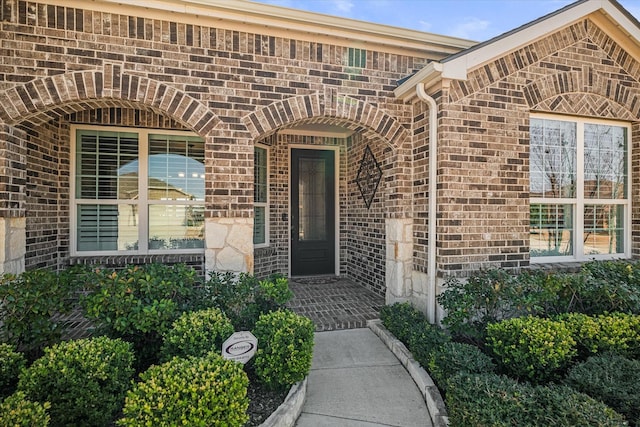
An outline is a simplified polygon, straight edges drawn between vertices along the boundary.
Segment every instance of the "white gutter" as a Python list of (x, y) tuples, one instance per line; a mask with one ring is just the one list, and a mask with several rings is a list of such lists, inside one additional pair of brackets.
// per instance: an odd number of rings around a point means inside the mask
[(425, 102), (429, 105), (429, 184), (428, 189), (429, 193), (428, 216), (428, 280), (427, 317), (430, 323), (435, 324), (437, 320), (436, 312), (437, 314), (436, 293), (437, 289), (436, 282), (437, 278), (436, 271), (436, 223), (437, 217), (436, 213), (437, 207), (437, 139), (438, 135), (437, 130), (437, 105), (434, 99), (426, 93), (424, 83), (421, 82), (416, 85), (416, 94), (419, 99)]

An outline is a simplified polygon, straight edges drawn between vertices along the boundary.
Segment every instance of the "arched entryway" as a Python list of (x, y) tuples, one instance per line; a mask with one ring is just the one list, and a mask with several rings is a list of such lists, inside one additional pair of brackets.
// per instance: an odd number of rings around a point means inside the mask
[(289, 98), (254, 112), (243, 119), (253, 138), (255, 147), (254, 238), (254, 254), (255, 270), (258, 274), (283, 273), (293, 277), (323, 275), (346, 277), (386, 298), (390, 301), (406, 297), (411, 290), (407, 288), (411, 266), (411, 202), (408, 145), (408, 132), (395, 118), (380, 108), (357, 99), (335, 93), (328, 93)]

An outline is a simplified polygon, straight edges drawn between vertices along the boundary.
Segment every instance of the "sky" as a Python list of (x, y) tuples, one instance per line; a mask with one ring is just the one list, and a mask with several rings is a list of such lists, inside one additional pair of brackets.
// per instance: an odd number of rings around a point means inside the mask
[[(377, 23), (477, 41), (484, 41), (520, 26), (572, 3), (572, 0), (253, 0), (264, 3)], [(640, 0), (619, 0), (619, 3), (640, 20)]]

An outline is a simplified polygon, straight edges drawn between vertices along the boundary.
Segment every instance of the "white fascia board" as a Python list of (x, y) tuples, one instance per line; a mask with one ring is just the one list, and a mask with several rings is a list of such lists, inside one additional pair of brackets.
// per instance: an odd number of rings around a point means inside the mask
[(427, 88), (440, 80), (442, 76), (443, 64), (436, 62), (430, 62), (424, 67), (404, 82), (394, 90), (394, 95), (398, 98), (404, 100), (410, 99), (416, 95), (416, 86), (420, 83), (424, 83)]
[(629, 19), (607, 0), (592, 0), (573, 7), (561, 13), (551, 16), (544, 20), (479, 48), (471, 51), (443, 64), (442, 78), (465, 80), (469, 70), (481, 65), (515, 50), (543, 37), (568, 26), (599, 10), (608, 14), (623, 25), (629, 33), (633, 28), (638, 33), (637, 28)]

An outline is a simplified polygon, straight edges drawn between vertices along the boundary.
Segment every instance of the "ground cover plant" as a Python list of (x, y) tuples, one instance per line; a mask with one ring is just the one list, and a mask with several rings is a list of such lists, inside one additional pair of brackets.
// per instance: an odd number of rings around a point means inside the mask
[[(588, 426), (639, 425), (636, 410), (640, 405), (640, 393), (637, 389), (640, 378), (640, 266), (635, 261), (587, 262), (578, 273), (529, 272), (514, 276), (500, 270), (481, 271), (464, 281), (452, 279), (437, 300), (447, 312), (442, 322), (444, 331), (433, 325), (424, 326), (424, 316), (406, 303), (384, 307), (380, 316), (385, 327), (403, 341), (416, 360), (429, 371), (444, 396), (452, 426), (484, 425), (491, 426), (533, 425)], [(625, 380), (633, 381), (633, 385), (625, 386)], [(618, 381), (616, 375), (625, 377)]]
[[(301, 379), (308, 374), (313, 343), (313, 327), (310, 320), (289, 312), (268, 317), (271, 312), (278, 312), (292, 296), (286, 277), (278, 276), (258, 280), (252, 276), (210, 273), (206, 280), (184, 265), (158, 265), (154, 264), (113, 270), (93, 267), (77, 267), (61, 273), (42, 272), (2, 277), (3, 306), (26, 291), (20, 287), (33, 282), (36, 276), (44, 279), (33, 287), (38, 297), (28, 296), (34, 304), (21, 307), (27, 312), (22, 316), (13, 308), (0, 310), (0, 380), (3, 394), (0, 398), (0, 425), (112, 425), (120, 418), (119, 425), (139, 425), (138, 417), (142, 417), (155, 425), (174, 425), (188, 415), (191, 425), (259, 426), (282, 402), (293, 378)], [(236, 330), (250, 325), (252, 330), (263, 316), (266, 320), (259, 348), (269, 349), (258, 364), (251, 360), (246, 366), (221, 359), (221, 343)], [(60, 341), (66, 333), (61, 311), (78, 304), (79, 296), (85, 315), (93, 321), (92, 338), (72, 341)], [(208, 387), (220, 381), (222, 385), (235, 384), (228, 394), (221, 393), (224, 387)], [(281, 387), (265, 382), (268, 372)], [(15, 414), (21, 414), (27, 424), (15, 422)], [(286, 336), (293, 331), (295, 340), (287, 341)], [(124, 409), (126, 394), (130, 395), (128, 406)], [(203, 380), (203, 384), (195, 393), (193, 388)], [(55, 284), (48, 294), (46, 284)]]

